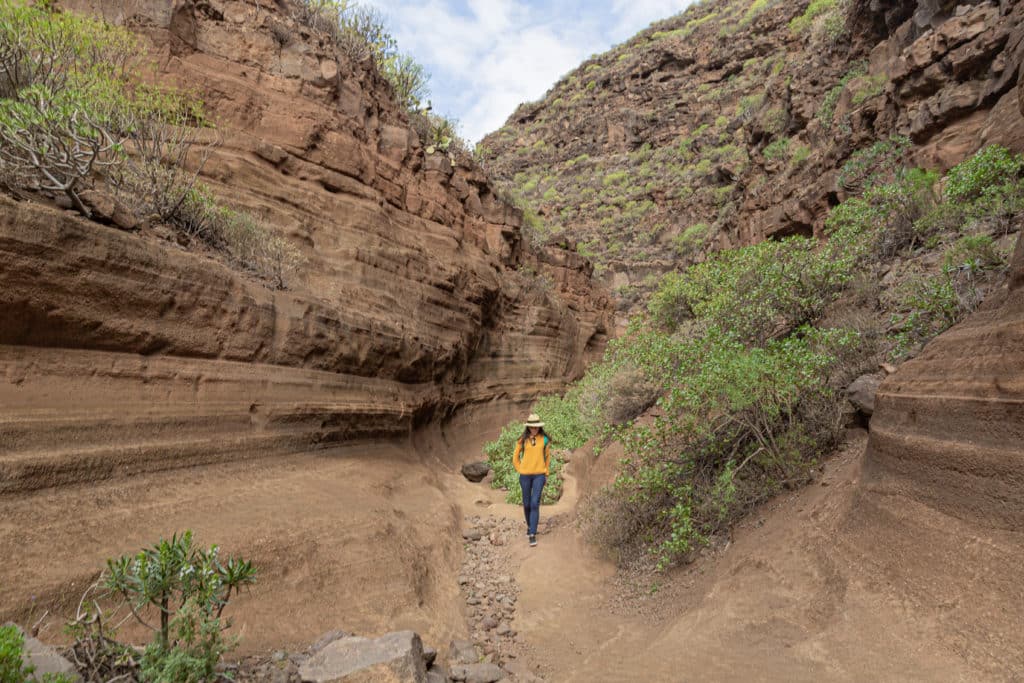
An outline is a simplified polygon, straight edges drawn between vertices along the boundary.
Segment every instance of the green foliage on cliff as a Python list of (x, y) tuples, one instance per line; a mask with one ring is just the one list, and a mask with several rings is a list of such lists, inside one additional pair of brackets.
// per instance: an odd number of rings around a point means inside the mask
[(429, 75), (423, 66), (410, 56), (401, 52), (380, 11), (375, 7), (351, 0), (297, 0), (293, 7), (293, 17), (298, 21), (328, 36), (341, 51), (357, 62), (367, 59), (372, 59), (381, 73), (391, 85), (397, 102), (411, 111), (419, 110), (429, 95)]
[(233, 264), (262, 276), (281, 288), (301, 261), (296, 250), (250, 215), (224, 207), (196, 179), (218, 140), (200, 102), (187, 92), (140, 84), (134, 74), (144, 65), (138, 56), (142, 47), (128, 30), (72, 13), (53, 10), (47, 2), (32, 6), (7, 2), (0, 5), (0, 184), (17, 190), (62, 194), (85, 216), (93, 215), (83, 193), (96, 189), (113, 195), (130, 214), (164, 223), (225, 253)]

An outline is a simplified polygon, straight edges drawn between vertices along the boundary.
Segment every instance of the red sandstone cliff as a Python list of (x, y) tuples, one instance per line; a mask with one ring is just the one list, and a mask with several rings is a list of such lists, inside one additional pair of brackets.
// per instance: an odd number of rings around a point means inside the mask
[[(274, 291), (207, 256), (190, 253), (144, 229), (141, 234), (117, 231), (35, 203), (0, 200), (0, 494), (145, 471), (295, 451), (373, 436), (404, 436), (414, 427), (468, 404), (499, 399), (519, 403), (579, 375), (588, 356), (603, 347), (608, 300), (590, 286), (588, 264), (573, 252), (527, 250), (520, 235), (521, 214), (498, 198), (483, 172), (425, 152), (370, 64), (352, 64), (291, 20), (285, 3), (238, 0), (163, 3), (73, 0), (62, 5), (127, 24), (146, 38), (162, 79), (193, 89), (203, 98), (225, 139), (204, 170), (204, 179), (229, 203), (257, 214), (300, 249), (308, 262), (286, 291)], [(525, 274), (539, 270), (546, 281)]]

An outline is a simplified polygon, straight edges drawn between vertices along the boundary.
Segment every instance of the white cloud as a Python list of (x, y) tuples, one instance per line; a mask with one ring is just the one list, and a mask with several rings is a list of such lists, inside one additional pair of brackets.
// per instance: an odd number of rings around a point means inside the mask
[(512, 0), (370, 0), (385, 13), (401, 49), (423, 63), (431, 73), (434, 110), (460, 119), (463, 135), (473, 143), (487, 133), (500, 127), (519, 103), (539, 98), (562, 76), (592, 54), (604, 51), (655, 21), (681, 11), (692, 0), (613, 0), (609, 3), (589, 3), (584, 0), (555, 0), (551, 2)]

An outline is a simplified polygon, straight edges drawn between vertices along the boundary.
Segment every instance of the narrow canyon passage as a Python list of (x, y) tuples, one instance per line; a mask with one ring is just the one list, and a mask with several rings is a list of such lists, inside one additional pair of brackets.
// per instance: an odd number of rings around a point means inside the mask
[[(579, 497), (578, 482), (570, 476), (562, 501), (542, 511), (554, 523), (535, 549), (516, 536), (503, 548), (520, 595), (512, 623), (521, 663), (549, 681), (814, 680), (1010, 680), (1021, 673), (1019, 640), (1013, 637), (1012, 611), (998, 606), (1000, 582), (1024, 541), (1018, 533), (984, 537), (926, 508), (873, 506), (856, 499), (864, 441), (861, 436), (828, 463), (819, 483), (776, 499), (741, 524), (725, 548), (667, 576), (648, 578), (628, 591), (615, 569), (581, 541), (572, 519)], [(452, 638), (465, 638), (470, 626), (457, 581), (464, 556), (460, 531), (470, 515), (520, 521), (521, 508), (504, 503), (502, 493), (464, 480), (447, 463), (476, 456), (492, 422), (467, 420), (439, 438), (436, 432), (405, 445), (375, 444), (145, 475), (0, 497), (0, 603), (4, 617), (29, 622), (50, 608), (41, 636), (58, 640), (60, 610), (69, 610), (107, 557), (134, 550), (172, 532), (192, 527), (201, 543), (219, 543), (227, 552), (252, 558), (260, 568), (259, 584), (231, 607), (242, 643), (237, 655), (304, 648), (322, 632), (338, 628), (369, 635), (409, 627), (443, 649)], [(573, 459), (594, 456), (582, 450)]]

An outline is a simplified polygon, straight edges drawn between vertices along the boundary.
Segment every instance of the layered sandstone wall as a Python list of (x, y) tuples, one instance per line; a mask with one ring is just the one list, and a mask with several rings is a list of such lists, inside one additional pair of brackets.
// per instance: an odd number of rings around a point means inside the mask
[(607, 326), (608, 299), (589, 286), (589, 265), (576, 255), (553, 248), (541, 253), (523, 247), (520, 212), (500, 200), (480, 169), (426, 152), (371, 64), (354, 64), (292, 20), (286, 3), (234, 1), (156, 3), (73, 0), (63, 6), (126, 24), (145, 38), (161, 79), (192, 89), (206, 102), (224, 140), (203, 171), (204, 179), (228, 204), (255, 213), (301, 251), (306, 263), (285, 291), (276, 291), (210, 256), (184, 250), (157, 228), (125, 233), (34, 202), (0, 202), (0, 493), (231, 459), (269, 455), (371, 437), (407, 436), (413, 428), (469, 403), (527, 400), (538, 393), (554, 391), (580, 373), (589, 355), (600, 351)]
[(1024, 319), (1024, 242), (1017, 242), (1008, 288), (968, 319), (932, 341), (918, 357), (904, 364), (882, 384), (877, 396), (865, 466), (865, 485), (867, 492), (906, 497), (983, 528), (1018, 531), (1024, 527)]

